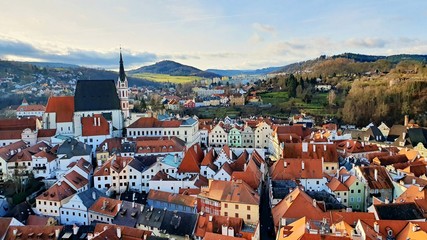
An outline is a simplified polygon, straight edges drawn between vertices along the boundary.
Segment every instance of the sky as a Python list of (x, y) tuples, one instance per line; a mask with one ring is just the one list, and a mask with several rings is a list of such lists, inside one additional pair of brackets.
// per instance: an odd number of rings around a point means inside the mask
[(427, 54), (427, 0), (404, 1), (400, 0), (351, 0), (283, 0), (279, 1), (259, 0), (206, 0), (202, 1), (184, 0), (132, 0), (127, 1), (107, 0), (38, 0), (16, 1), (0, 1), (0, 58), (10, 60), (60, 62), (107, 69), (118, 69), (118, 57), (121, 46), (126, 69), (132, 69), (164, 60), (172, 60), (202, 69), (214, 68), (221, 69), (254, 69), (275, 66), (281, 66), (291, 63), (315, 58), (321, 55), (331, 55), (350, 52), (374, 55), (388, 55), (404, 53)]

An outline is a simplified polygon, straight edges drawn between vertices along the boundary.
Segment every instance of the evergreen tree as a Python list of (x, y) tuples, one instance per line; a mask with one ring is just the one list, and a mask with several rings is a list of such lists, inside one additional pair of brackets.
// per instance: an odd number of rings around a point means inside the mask
[(297, 80), (293, 74), (291, 74), (288, 79), (288, 91), (289, 97), (291, 97), (295, 98), (296, 96), (296, 92), (297, 84), (298, 86)]

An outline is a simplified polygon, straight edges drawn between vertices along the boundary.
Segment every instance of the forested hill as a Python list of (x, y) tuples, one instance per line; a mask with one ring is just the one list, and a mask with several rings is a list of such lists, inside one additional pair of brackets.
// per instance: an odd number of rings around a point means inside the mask
[(165, 74), (173, 76), (196, 76), (200, 77), (207, 78), (221, 77), (221, 75), (214, 73), (200, 70), (194, 67), (185, 65), (172, 61), (168, 60), (164, 60), (149, 66), (144, 66), (134, 70), (128, 72), (131, 74), (149, 73), (156, 74)]

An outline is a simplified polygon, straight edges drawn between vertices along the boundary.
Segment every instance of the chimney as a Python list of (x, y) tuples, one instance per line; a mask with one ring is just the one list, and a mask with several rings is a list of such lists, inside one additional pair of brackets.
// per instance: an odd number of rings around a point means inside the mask
[(226, 225), (224, 223), (221, 227), (221, 234), (225, 236), (229, 235), (228, 234), (228, 230), (227, 232), (228, 229)]
[(331, 227), (331, 231), (334, 235), (336, 231), (336, 229), (335, 225), (332, 225)]
[(92, 195), (93, 200), (96, 200), (96, 192), (94, 191), (93, 190)]
[(213, 215), (209, 215), (209, 219), (208, 217), (209, 222), (212, 222), (213, 218)]
[(285, 159), (284, 162), (284, 168), (287, 168), (287, 163)]
[(362, 147), (366, 146), (365, 145), (364, 142), (361, 142)]
[(303, 142), (302, 145), (302, 151), (304, 152), (308, 152), (308, 143), (307, 142)]
[(93, 126), (96, 126), (97, 122), (96, 124), (96, 118), (94, 116), (93, 120), (94, 120)]
[(316, 152), (316, 146), (317, 145), (313, 144), (313, 152)]
[(305, 169), (305, 165), (304, 161), (301, 161), (301, 169), (304, 170)]
[(229, 228), (228, 226), (228, 236), (234, 237), (234, 228), (230, 226)]
[(349, 148), (350, 146), (350, 142), (348, 140), (346, 143), (346, 147)]
[(79, 228), (77, 225), (73, 225), (73, 235), (77, 235)]
[(281, 218), (280, 223), (281, 223), (281, 227), (288, 225), (286, 223), (286, 221), (287, 223), (286, 218)]
[(404, 126), (407, 127), (409, 123), (409, 117), (410, 116), (406, 115), (404, 117)]
[(144, 209), (144, 205), (141, 204), (140, 209), (140, 210), (142, 213)]
[(134, 192), (132, 196), (132, 201), (136, 201), (136, 193)]
[(414, 232), (418, 232), (416, 231), (420, 230), (420, 226), (418, 224), (414, 224), (412, 228), (413, 233)]
[(60, 230), (61, 229), (57, 228), (55, 230), (55, 235), (56, 239), (58, 239), (60, 234)]
[(195, 152), (196, 154), (197, 152), (197, 147), (196, 143), (193, 147)]
[(118, 211), (120, 211), (121, 207), (121, 203), (118, 203), (117, 206)]
[(326, 153), (327, 149), (327, 146), (325, 144), (324, 146), (324, 150)]
[(317, 208), (315, 207), (317, 207), (317, 203), (316, 199), (312, 199), (314, 200), (312, 201), (313, 207)]
[(375, 181), (378, 181), (378, 171), (375, 167), (374, 172), (374, 177)]
[(389, 204), (390, 203), (388, 197), (386, 197), (384, 202), (385, 204)]
[(13, 228), (13, 235), (16, 236), (18, 231), (19, 230), (15, 228), (14, 230)]
[(97, 118), (98, 121), (98, 125), (96, 126), (100, 126), (100, 117)]
[(376, 222), (374, 222), (374, 231), (377, 233), (379, 233), (379, 224)]
[(121, 228), (119, 227), (116, 228), (117, 234), (117, 236), (120, 240), (122, 236)]
[(135, 208), (135, 202), (133, 200), (132, 204), (132, 208)]

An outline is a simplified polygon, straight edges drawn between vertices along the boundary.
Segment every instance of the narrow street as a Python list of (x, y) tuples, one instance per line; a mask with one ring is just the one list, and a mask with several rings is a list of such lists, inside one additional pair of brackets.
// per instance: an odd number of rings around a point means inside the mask
[(268, 191), (266, 184), (266, 182), (264, 182), (260, 201), (260, 221), (261, 225), (260, 230), (260, 236), (261, 240), (270, 240), (275, 239), (274, 230), (274, 225), (270, 207)]

